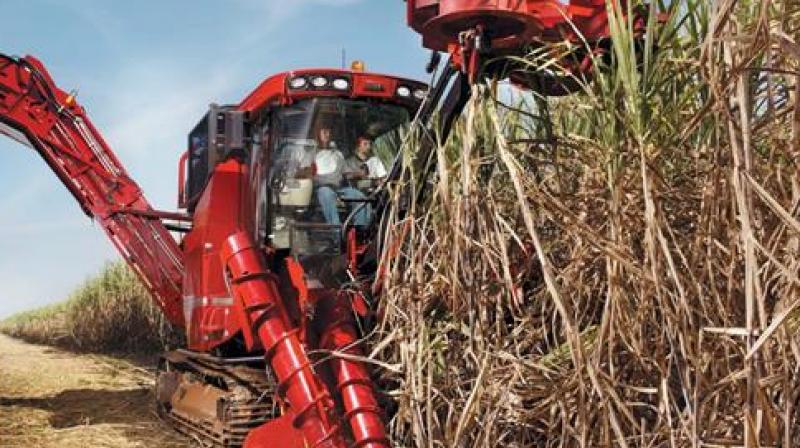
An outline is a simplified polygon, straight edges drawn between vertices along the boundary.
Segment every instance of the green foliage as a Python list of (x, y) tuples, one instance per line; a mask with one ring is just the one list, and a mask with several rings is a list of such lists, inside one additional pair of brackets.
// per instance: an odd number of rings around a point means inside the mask
[(75, 350), (93, 352), (152, 353), (160, 351), (167, 345), (174, 345), (180, 342), (180, 336), (170, 325), (134, 273), (123, 262), (106, 265), (97, 277), (88, 280), (63, 302), (13, 316), (0, 323), (0, 331), (31, 342), (56, 345)]

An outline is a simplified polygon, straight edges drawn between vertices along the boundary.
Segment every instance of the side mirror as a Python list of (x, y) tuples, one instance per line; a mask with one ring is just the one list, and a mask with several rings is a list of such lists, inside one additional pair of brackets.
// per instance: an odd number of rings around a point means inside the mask
[(239, 111), (230, 106), (219, 106), (213, 103), (210, 107), (209, 120), (209, 133), (212, 137), (213, 147), (210, 166), (214, 166), (219, 162), (226, 160), (234, 154), (243, 152), (245, 150), (248, 134), (248, 125), (245, 112)]
[(248, 121), (247, 113), (236, 110), (236, 106), (219, 106), (211, 103), (208, 113), (204, 115), (189, 135), (187, 155), (183, 156), (180, 161), (179, 179), (185, 170), (184, 190), (180, 195), (179, 201), (191, 212), (197, 200), (203, 192), (210, 176), (217, 164), (234, 156), (246, 157), (250, 128)]

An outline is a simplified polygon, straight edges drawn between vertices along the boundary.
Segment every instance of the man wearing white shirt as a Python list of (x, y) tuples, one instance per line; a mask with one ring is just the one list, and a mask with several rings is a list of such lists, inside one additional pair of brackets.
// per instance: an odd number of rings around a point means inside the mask
[[(364, 199), (365, 195), (357, 189), (352, 187), (342, 187), (342, 182), (345, 170), (345, 159), (341, 151), (339, 151), (331, 140), (331, 128), (321, 127), (318, 133), (318, 145), (314, 160), (314, 183), (317, 190), (317, 198), (322, 209), (325, 220), (328, 224), (341, 225), (338, 209), (338, 197), (340, 196), (345, 199)], [(353, 219), (353, 224), (357, 226), (368, 226), (370, 218), (369, 204), (362, 207), (360, 203), (351, 203), (350, 210), (358, 209)]]

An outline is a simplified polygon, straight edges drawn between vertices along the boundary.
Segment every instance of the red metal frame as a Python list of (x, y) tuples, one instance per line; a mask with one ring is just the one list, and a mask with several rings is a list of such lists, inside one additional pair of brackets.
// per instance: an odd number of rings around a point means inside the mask
[(123, 257), (139, 276), (171, 322), (178, 325), (184, 324), (181, 302), (181, 291), (183, 272), (182, 254), (177, 244), (169, 232), (161, 223), (136, 183), (132, 180), (73, 96), (59, 89), (41, 63), (33, 57), (16, 59), (0, 55), (0, 123), (4, 124), (6, 133), (16, 132), (22, 135), (41, 156), (72, 194), (85, 213), (99, 223)]

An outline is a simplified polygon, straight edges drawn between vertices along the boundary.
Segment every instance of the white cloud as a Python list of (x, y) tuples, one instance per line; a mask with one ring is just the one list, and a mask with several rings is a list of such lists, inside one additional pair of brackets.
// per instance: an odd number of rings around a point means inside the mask
[[(4, 182), (0, 184), (5, 188), (5, 193), (0, 196), (0, 211), (8, 211), (5, 213), (0, 214), (0, 225), (13, 218), (16, 210), (23, 210), (35, 202), (36, 198), (41, 196), (45, 191), (48, 183), (42, 176), (31, 176), (20, 185)], [(8, 151), (12, 151), (31, 152), (23, 155), (33, 159), (37, 156), (29, 148), (15, 143), (7, 144), (5, 142), (0, 147), (0, 151), (4, 152)], [(7, 154), (3, 154), (4, 161), (12, 160), (12, 164), (6, 166), (17, 166), (13, 162), (21, 159)], [(44, 163), (39, 160), (35, 162)]]
[[(252, 11), (255, 16), (261, 18), (261, 26), (244, 30), (239, 37), (243, 45), (251, 44), (262, 40), (271, 33), (275, 32), (277, 27), (291, 19), (297, 19), (303, 11), (309, 11), (315, 6), (343, 7), (365, 2), (367, 0), (235, 0), (235, 4)], [(302, 26), (302, 21), (298, 20), (298, 26)]]
[(285, 15), (290, 14), (305, 7), (317, 5), (324, 5), (338, 7), (351, 5), (363, 2), (366, 0), (294, 0), (290, 1), (284, 0), (235, 0), (236, 4), (256, 9), (273, 12), (276, 15)]
[(363, 2), (363, 0), (272, 0), (235, 0), (235, 3), (243, 7), (259, 13), (268, 27), (279, 23), (295, 16), (304, 10), (316, 6), (322, 6), (341, 7), (348, 6)]
[[(61, 233), (86, 229), (93, 222), (87, 217), (81, 220), (73, 218), (52, 220), (36, 222), (27, 222), (21, 221), (4, 223), (2, 227), (3, 231), (4, 239), (14, 239), (22, 237), (36, 237), (43, 234), (50, 233)], [(95, 227), (98, 231), (102, 231), (99, 227)], [(0, 248), (4, 245), (0, 240)]]

